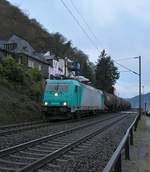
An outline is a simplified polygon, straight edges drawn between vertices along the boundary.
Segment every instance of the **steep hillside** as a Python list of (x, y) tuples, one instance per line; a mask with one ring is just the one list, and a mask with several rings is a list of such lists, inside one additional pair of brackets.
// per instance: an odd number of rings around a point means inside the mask
[(12, 5), (8, 2), (5, 0), (0, 0), (0, 24), (1, 22), (0, 31), (0, 39), (7, 39), (15, 33), (16, 34), (23, 37), (29, 41), (35, 49), (40, 51), (41, 50), (45, 51), (49, 49), (49, 40), (50, 34), (45, 30), (42, 27), (35, 19), (30, 20), (20, 9)]
[(35, 50), (41, 52), (46, 53), (44, 52), (50, 51), (57, 56), (61, 57), (62, 58), (66, 57), (66, 56), (73, 60), (76, 60), (80, 62), (81, 68), (81, 74), (93, 80), (92, 71), (92, 70), (88, 62), (88, 56), (80, 50), (75, 47), (73, 47), (72, 42), (68, 40), (61, 34), (56, 32), (57, 33), (48, 33), (48, 31), (39, 23), (34, 19), (29, 19), (29, 17), (25, 14), (17, 7), (9, 3), (8, 1), (4, 0), (0, 0), (0, 40), (2, 39), (7, 40), (11, 35), (15, 34), (25, 39), (32, 45)]
[[(146, 102), (148, 110), (150, 111), (150, 93), (148, 93), (143, 95), (142, 96), (142, 107), (144, 107), (144, 102)], [(136, 107), (135, 108), (139, 106), (139, 96), (135, 96), (135, 97), (129, 99), (130, 103), (131, 101), (132, 107)], [(144, 100), (144, 101), (143, 102), (143, 100)]]
[(41, 117), (40, 108), (40, 104), (32, 100), (31, 99), (31, 98), (23, 93), (22, 89), (25, 89), (21, 86), (18, 86), (11, 82), (9, 82), (5, 80), (0, 79), (0, 124), (5, 123), (12, 123), (28, 121), (38, 119), (42, 118)]

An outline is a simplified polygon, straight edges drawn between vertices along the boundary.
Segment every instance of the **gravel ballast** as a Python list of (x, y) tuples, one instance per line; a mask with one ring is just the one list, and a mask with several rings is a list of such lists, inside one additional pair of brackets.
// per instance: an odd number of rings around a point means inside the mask
[[(73, 149), (72, 152), (69, 152), (64, 156), (55, 161), (50, 165), (55, 165), (58, 167), (53, 171), (58, 171), (64, 172), (68, 171), (69, 172), (101, 172), (111, 157), (115, 149), (116, 149), (127, 130), (128, 128), (134, 120), (135, 119), (135, 115), (131, 115), (131, 116), (124, 120), (119, 122), (117, 125), (113, 126), (101, 134), (98, 135), (91, 139), (87, 142), (82, 144), (82, 145), (77, 148)], [(51, 169), (47, 166), (46, 166), (41, 169), (43, 170), (47, 170)], [(58, 169), (59, 166), (59, 170)]]
[(32, 130), (27, 130), (11, 134), (12, 135), (0, 136), (0, 149), (2, 149), (13, 146), (19, 144), (36, 139), (50, 134), (55, 134), (55, 133), (69, 129), (80, 126), (81, 125), (86, 124), (90, 122), (93, 122), (97, 120), (103, 119), (107, 117), (114, 116), (111, 114), (106, 115), (108, 116), (104, 115), (99, 115), (98, 117), (88, 118), (84, 120), (73, 122), (56, 122), (50, 123), (50, 126), (43, 127), (31, 129)]

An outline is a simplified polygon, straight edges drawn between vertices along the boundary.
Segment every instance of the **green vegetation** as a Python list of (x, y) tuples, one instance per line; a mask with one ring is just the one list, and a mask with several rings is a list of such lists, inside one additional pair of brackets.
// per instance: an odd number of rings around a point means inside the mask
[(8, 1), (4, 0), (0, 0), (0, 13), (1, 11), (0, 20), (1, 25), (0, 30), (0, 38), (6, 40), (10, 38), (13, 34), (17, 34), (18, 36), (22, 37), (28, 41), (33, 47), (37, 52), (41, 52), (45, 53), (45, 52), (49, 51), (59, 57), (63, 58), (67, 56), (69, 59), (80, 62), (81, 68), (81, 75), (82, 75), (88, 78), (92, 81), (93, 79), (93, 75), (91, 67), (89, 64), (88, 56), (82, 51), (77, 48), (73, 46), (71, 41), (66, 39), (63, 35), (57, 32), (55, 33), (48, 33), (48, 31), (38, 22), (34, 19), (29, 19), (29, 17), (22, 11), (17, 7), (10, 4)]
[(24, 87), (15, 85), (8, 81), (4, 79), (0, 79), (0, 124), (16, 123), (17, 122), (29, 121), (42, 118), (41, 117), (40, 110), (40, 104), (29, 98), (30, 97), (24, 94), (19, 90)]
[[(82, 51), (76, 47), (73, 46), (71, 41), (66, 39), (63, 35), (57, 32), (55, 33), (50, 33), (38, 22), (34, 19), (29, 19), (29, 17), (22, 11), (17, 7), (9, 3), (8, 1), (4, 0), (0, 0), (0, 12), (1, 10), (0, 21), (1, 25), (0, 30), (0, 38), (6, 40), (10, 38), (13, 34), (17, 34), (18, 36), (22, 37), (28, 41), (33, 47), (37, 52), (41, 52), (44, 53), (48, 51), (49, 51), (59, 57), (63, 58), (67, 56), (70, 60), (73, 60), (79, 62), (81, 67), (81, 75), (82, 75), (88, 78), (94, 83), (95, 83), (95, 79), (96, 77), (97, 79), (96, 84), (97, 88), (105, 88), (102, 86), (98, 83), (102, 81), (101, 80), (102, 79), (97, 76), (99, 75), (103, 76), (103, 73), (106, 74), (104, 70), (101, 71), (104, 72), (99, 74), (99, 70), (97, 67), (97, 74), (95, 78), (95, 74), (95, 66), (89, 61), (89, 57)], [(106, 91), (113, 92), (113, 83), (114, 85), (116, 79), (118, 79), (118, 74), (113, 73), (113, 77), (117, 77), (115, 78), (111, 78), (111, 83), (106, 82), (109, 84), (109, 85)], [(97, 82), (99, 78), (100, 80), (99, 82)], [(104, 78), (107, 79), (107, 77)]]
[(15, 59), (9, 56), (4, 58), (3, 59), (0, 65), (0, 76), (5, 79), (11, 82), (11, 84), (18, 85), (20, 85), (24, 87), (24, 88), (22, 91), (28, 95), (32, 98), (36, 97), (36, 100), (40, 100), (41, 93), (40, 82), (42, 79), (41, 73), (36, 69), (29, 69), (23, 65), (21, 64), (16, 63)]
[[(27, 40), (33, 47), (37, 52), (45, 53), (45, 52), (49, 51), (57, 57), (65, 58), (67, 56), (71, 60), (76, 61), (80, 63), (81, 71), (81, 75), (82, 75), (90, 79), (95, 84), (97, 88), (113, 93), (113, 87), (116, 81), (119, 77), (119, 74), (110, 57), (103, 51), (98, 61), (96, 69), (96, 76), (95, 73), (95, 65), (89, 61), (89, 57), (84, 52), (73, 46), (71, 41), (66, 39), (63, 35), (57, 32), (55, 33), (50, 33), (39, 23), (35, 19), (31, 19), (22, 11), (18, 7), (11, 5), (8, 1), (4, 0), (0, 0), (0, 21), (1, 25), (0, 30), (0, 39), (4, 40), (8, 40), (11, 36), (15, 34)], [(16, 121), (20, 119), (24, 120), (29, 114), (38, 114), (39, 117), (39, 104), (41, 96), (41, 76), (40, 72), (35, 69), (28, 69), (24, 66), (16, 63), (12, 57), (6, 57), (0, 64), (0, 117), (1, 121), (7, 121), (12, 122), (13, 116), (15, 116)]]
[(143, 171), (145, 172), (150, 172), (150, 169), (146, 169), (146, 170)]
[(113, 62), (114, 61), (110, 59), (112, 58), (106, 54), (105, 51), (106, 50), (103, 50), (100, 55), (98, 61), (96, 68), (96, 87), (104, 91), (114, 94), (114, 84), (115, 84), (117, 79), (119, 79), (119, 73), (117, 67), (116, 68)]
[(41, 73), (35, 69), (29, 69), (19, 63), (18, 65), (12, 57), (7, 57), (2, 60), (2, 61), (0, 65), (0, 114), (0, 123), (12, 123), (22, 121), (27, 121), (33, 119), (38, 119), (41, 117), (40, 110), (40, 105), (41, 91), (42, 93), (41, 86)]

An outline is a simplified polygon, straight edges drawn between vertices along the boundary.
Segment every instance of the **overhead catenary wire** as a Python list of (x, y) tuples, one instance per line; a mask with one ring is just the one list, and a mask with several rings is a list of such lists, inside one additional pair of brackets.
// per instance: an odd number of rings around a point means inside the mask
[(71, 3), (73, 7), (77, 13), (81, 18), (84, 23), (89, 31), (93, 37), (93, 39), (94, 37), (98, 44), (99, 43), (101, 46), (102, 44), (99, 40), (96, 35), (92, 30), (90, 26), (87, 22), (85, 18), (84, 16), (83, 18), (83, 16), (78, 9), (72, 0), (70, 0)]
[(61, 1), (63, 5), (73, 18), (74, 20), (80, 28), (82, 31), (86, 36), (90, 42), (98, 52), (99, 54), (100, 52), (97, 46), (93, 40), (92, 39), (84, 28), (80, 23), (71, 10), (66, 4), (63, 0), (59, 0)]
[(134, 58), (132, 57), (128, 58), (121, 58), (115, 60), (117, 61), (123, 61), (134, 60)]
[(122, 67), (130, 72), (135, 73), (133, 74), (140, 75), (138, 73), (123, 65), (119, 63), (114, 60), (113, 60), (115, 63)]
[[(80, 23), (79, 21), (75, 16), (71, 10), (64, 1), (65, 0), (60, 0), (63, 5), (65, 8), (69, 13), (72, 17), (76, 23), (80, 28), (85, 35), (88, 39), (90, 42), (98, 52), (98, 53), (102, 53), (101, 52), (95, 43), (91, 38), (87, 32), (84, 28)], [(115, 60), (113, 58), (113, 62), (117, 64), (123, 68), (137, 75), (140, 75), (138, 73), (127, 67), (119, 63)], [(93, 35), (92, 33), (92, 35), (95, 37), (94, 35), (96, 34)], [(85, 23), (87, 23), (86, 20)]]
[(127, 70), (122, 71), (124, 70), (121, 71), (120, 69), (119, 73), (127, 72), (131, 72)]

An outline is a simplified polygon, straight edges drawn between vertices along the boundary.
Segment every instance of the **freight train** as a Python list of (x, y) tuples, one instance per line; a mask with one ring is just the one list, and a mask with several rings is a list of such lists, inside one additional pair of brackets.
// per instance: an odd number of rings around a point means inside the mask
[(42, 110), (46, 116), (53, 119), (54, 118), (70, 118), (77, 117), (82, 114), (93, 114), (99, 112), (109, 112), (120, 111), (125, 110), (130, 108), (130, 103), (124, 99), (102, 91), (91, 86), (82, 83), (76, 80), (48, 80), (50, 79), (46, 80), (46, 81), (42, 102)]

